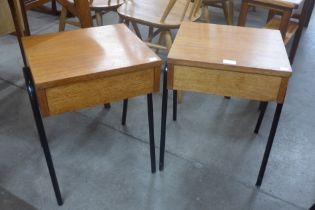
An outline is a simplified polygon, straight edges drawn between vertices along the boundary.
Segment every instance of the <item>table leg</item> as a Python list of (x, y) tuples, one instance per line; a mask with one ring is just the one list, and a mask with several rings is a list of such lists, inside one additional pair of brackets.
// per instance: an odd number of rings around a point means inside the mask
[(54, 165), (52, 159), (44, 127), (42, 120), (42, 119), (38, 105), (37, 97), (35, 92), (35, 88), (32, 80), (31, 77), (29, 68), (24, 67), (23, 70), (26, 86), (30, 101), (38, 132), (41, 145), (43, 149), (46, 161), (50, 175), (55, 194), (57, 201), (58, 205), (62, 205), (63, 203), (56, 174), (55, 173)]
[[(163, 87), (162, 106), (162, 112), (161, 123), (161, 127), (160, 146), (160, 154), (159, 165), (159, 169), (161, 172), (164, 168), (164, 161), (165, 145), (166, 127), (167, 109), (168, 92), (167, 85), (167, 67), (165, 66), (164, 70)], [(176, 98), (177, 100), (177, 97)]]
[(110, 109), (111, 108), (111, 104), (110, 103), (106, 103), (105, 105), (104, 103), (104, 108), (106, 109)]
[(176, 121), (177, 119), (177, 107), (178, 101), (177, 90), (173, 90), (173, 121)]
[(127, 112), (128, 106), (128, 99), (124, 99), (123, 102), (123, 108), (122, 121), (122, 125), (125, 125), (126, 123)]
[(276, 109), (272, 124), (268, 140), (264, 154), (264, 156), (261, 165), (258, 177), (257, 176), (256, 186), (260, 188), (263, 178), (266, 168), (271, 150), (274, 139), (276, 132), (282, 109), (283, 105), (283, 104), (278, 103)]
[(262, 121), (264, 117), (265, 112), (268, 104), (268, 102), (261, 102), (260, 105), (260, 114), (255, 128), (254, 133), (258, 134)]
[(152, 93), (151, 93), (147, 95), (148, 114), (149, 130), (150, 144), (150, 148), (151, 166), (151, 172), (154, 173), (156, 172), (156, 165), (155, 150), (154, 133), (154, 123), (153, 112), (153, 108)]

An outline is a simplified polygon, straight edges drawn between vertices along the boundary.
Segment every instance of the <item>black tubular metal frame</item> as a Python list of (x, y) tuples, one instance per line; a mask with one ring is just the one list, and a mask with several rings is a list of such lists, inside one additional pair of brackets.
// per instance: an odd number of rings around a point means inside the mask
[(57, 178), (54, 167), (46, 135), (43, 123), (42, 118), (38, 104), (38, 102), (34, 85), (30, 71), (31, 70), (27, 67), (23, 67), (23, 72), (25, 80), (26, 87), (29, 97), (34, 117), (41, 145), (42, 146), (46, 161), (51, 179), (54, 190), (58, 205), (62, 205), (63, 203)]
[[(58, 205), (63, 205), (63, 202), (54, 166), (52, 159), (50, 150), (46, 135), (42, 118), (35, 89), (34, 82), (33, 82), (30, 70), (28, 67), (23, 67), (23, 71), (27, 92), (28, 93), (32, 109), (36, 125), (40, 141), (45, 157), (49, 172), (51, 180), (55, 194)], [(152, 173), (156, 173), (155, 143), (154, 138), (154, 122), (153, 109), (153, 105), (152, 92), (147, 95), (148, 120), (149, 128), (150, 148), (151, 170)], [(123, 110), (124, 114), (124, 119), (126, 122), (127, 107), (128, 99), (124, 99), (124, 108)]]
[[(269, 135), (264, 154), (257, 179), (256, 184), (257, 187), (260, 187), (264, 176), (268, 161), (271, 150), (279, 121), (282, 109), (283, 103), (278, 103), (275, 112), (272, 124)], [(166, 64), (164, 70), (163, 85), (162, 108), (161, 127), (160, 146), (160, 150), (159, 169), (161, 172), (164, 168), (165, 143), (166, 135), (166, 129), (167, 107), (168, 96), (167, 81), (167, 74), (168, 70)], [(254, 133), (258, 133), (261, 124), (268, 104), (267, 102), (261, 102), (261, 112), (258, 119)], [(177, 101), (174, 97), (176, 96), (176, 90), (174, 90), (173, 100), (174, 104), (173, 105), (173, 119), (176, 120), (177, 114)]]

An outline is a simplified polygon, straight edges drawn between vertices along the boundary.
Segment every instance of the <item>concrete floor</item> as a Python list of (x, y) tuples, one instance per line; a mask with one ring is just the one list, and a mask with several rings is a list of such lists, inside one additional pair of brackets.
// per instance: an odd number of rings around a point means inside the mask
[[(64, 201), (62, 208), (57, 206), (44, 157), (38, 141), (36, 130), (21, 71), (22, 62), (16, 38), (12, 36), (5, 36), (0, 39), (0, 209), (69, 209), (73, 210), (94, 209), (178, 209), (259, 210), (283, 209), (288, 210), (307, 209), (315, 200), (315, 144), (314, 140), (315, 116), (315, 84), (312, 80), (315, 76), (315, 20), (313, 16), (313, 20), (303, 35), (293, 68), (294, 72), (289, 84), (287, 96), (275, 141), (263, 183), (259, 190), (254, 186), (270, 128), (275, 106), (271, 104), (268, 109), (259, 134), (254, 136), (253, 131), (258, 115), (258, 102), (235, 99), (227, 100), (222, 97), (191, 93), (184, 93), (184, 103), (178, 106), (178, 122), (171, 122), (170, 111), (167, 123), (167, 137), (165, 171), (150, 174), (148, 135), (145, 97), (138, 97), (130, 100), (126, 127), (120, 125), (122, 102), (113, 103), (111, 110), (104, 110), (102, 106), (49, 118), (44, 120), (51, 150)], [(32, 33), (46, 33), (58, 30), (58, 17), (29, 12)], [(157, 147), (156, 152), (158, 158), (161, 105), (161, 93), (154, 94), (155, 134)], [(263, 22), (265, 13), (259, 10), (249, 15), (250, 26), (257, 26)], [(223, 15), (219, 9), (211, 9), (214, 23), (223, 23)], [(107, 24), (117, 21), (115, 14), (109, 14), (104, 17)], [(239, 4), (235, 16), (238, 17)], [(160, 55), (165, 58), (165, 52)]]

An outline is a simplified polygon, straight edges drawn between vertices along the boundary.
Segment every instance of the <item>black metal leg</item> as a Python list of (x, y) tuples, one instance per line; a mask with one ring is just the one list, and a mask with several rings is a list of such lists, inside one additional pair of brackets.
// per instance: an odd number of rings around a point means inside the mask
[(256, 182), (256, 186), (258, 187), (261, 186), (261, 185), (265, 171), (268, 161), (272, 146), (276, 132), (282, 109), (283, 104), (277, 104), (277, 105), (270, 132), (264, 155), (261, 165), (258, 177)]
[(110, 109), (111, 108), (111, 104), (110, 103), (106, 103), (105, 105), (104, 103), (104, 108), (106, 109)]
[(259, 108), (257, 109), (262, 110), (263, 106), (264, 101), (263, 103), (262, 100), (259, 104)]
[(178, 101), (177, 94), (177, 90), (173, 90), (173, 121), (176, 121), (177, 119), (177, 107)]
[(151, 172), (154, 173), (156, 172), (156, 165), (155, 150), (154, 133), (154, 124), (153, 109), (152, 94), (148, 94), (147, 96), (148, 114), (149, 130), (150, 144), (150, 148), (151, 166)]
[(28, 68), (23, 68), (23, 71), (26, 84), (27, 92), (28, 92), (31, 105), (37, 128), (41, 145), (43, 149), (47, 164), (51, 179), (54, 190), (58, 205), (62, 205), (64, 203), (63, 202), (60, 191), (58, 181), (56, 176), (54, 167), (48, 143), (43, 124), (42, 119), (38, 105), (37, 99), (34, 87), (34, 85), (31, 79), (30, 72)]
[[(159, 169), (161, 172), (164, 168), (164, 161), (165, 145), (166, 127), (167, 109), (168, 92), (167, 85), (167, 67), (165, 67), (164, 72), (163, 87), (162, 106), (162, 111), (161, 124), (160, 149), (159, 168)], [(176, 101), (177, 103), (177, 98)], [(174, 112), (174, 107), (173, 110)]]
[(128, 106), (128, 99), (124, 99), (123, 102), (123, 108), (122, 121), (122, 125), (125, 125), (126, 123), (127, 112)]
[(262, 121), (264, 117), (265, 112), (268, 104), (268, 102), (261, 102), (260, 105), (260, 111), (261, 109), (260, 113), (256, 126), (254, 132), (255, 133), (257, 134), (259, 131)]

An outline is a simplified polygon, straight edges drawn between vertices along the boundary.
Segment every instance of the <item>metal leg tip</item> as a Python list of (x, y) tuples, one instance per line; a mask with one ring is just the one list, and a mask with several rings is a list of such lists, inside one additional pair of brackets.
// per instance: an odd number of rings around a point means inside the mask
[(161, 164), (160, 162), (159, 169), (161, 171), (165, 170), (164, 169), (164, 164)]
[(62, 198), (61, 200), (58, 200), (57, 202), (59, 206), (62, 206), (63, 204)]
[(262, 183), (262, 180), (257, 180), (256, 185), (257, 189), (258, 187), (259, 189)]
[(106, 104), (104, 104), (104, 108), (106, 109), (110, 109), (111, 107), (112, 106), (108, 103)]

